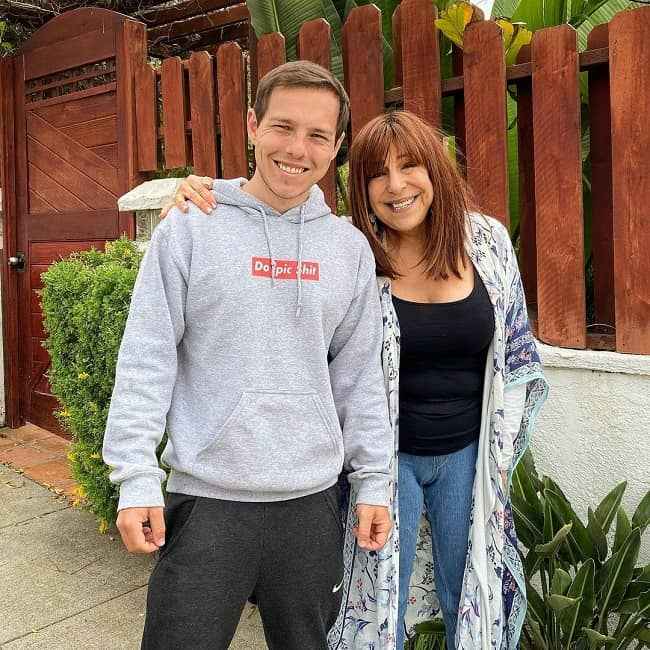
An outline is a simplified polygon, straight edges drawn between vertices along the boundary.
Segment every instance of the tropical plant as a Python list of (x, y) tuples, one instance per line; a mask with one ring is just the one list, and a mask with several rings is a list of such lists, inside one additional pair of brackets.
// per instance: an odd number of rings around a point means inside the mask
[[(634, 642), (636, 649), (650, 643), (650, 565), (637, 566), (642, 537), (650, 522), (650, 491), (646, 494), (630, 519), (621, 505), (627, 482), (617, 485), (595, 509), (589, 508), (586, 525), (577, 515), (559, 486), (547, 476), (539, 478), (531, 454), (527, 453), (515, 472), (512, 485), (512, 502), (516, 528), (520, 542), (527, 549), (524, 559), (527, 593), (529, 603), (522, 638), (522, 650), (579, 650), (606, 646), (622, 650)], [(608, 533), (616, 520), (614, 536)]]
[[(521, 641), (522, 650), (589, 650), (605, 646), (618, 650), (624, 650), (634, 643), (635, 650), (650, 645), (650, 565), (637, 566), (642, 537), (650, 523), (650, 490), (643, 498), (630, 519), (621, 505), (627, 482), (617, 485), (595, 509), (589, 508), (586, 525), (577, 515), (559, 486), (547, 476), (539, 477), (532, 456), (528, 450), (514, 473), (511, 491), (514, 518), (524, 565), (528, 605)], [(405, 650), (436, 650), (444, 648), (444, 627), (440, 619), (418, 624), (415, 637), (405, 646)], [(616, 520), (613, 534), (608, 533)]]

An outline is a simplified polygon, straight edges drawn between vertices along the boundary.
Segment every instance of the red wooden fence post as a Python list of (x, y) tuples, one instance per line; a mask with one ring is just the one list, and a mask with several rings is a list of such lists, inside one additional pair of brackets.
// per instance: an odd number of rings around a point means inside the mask
[(616, 333), (616, 350), (623, 352), (650, 355), (650, 212), (650, 131), (647, 124), (650, 113), (650, 81), (647, 72), (650, 67), (650, 53), (646, 45), (650, 40), (650, 7), (644, 7), (631, 12), (620, 12), (610, 23), (609, 34), (611, 100), (614, 233), (614, 266)]
[(194, 174), (215, 177), (219, 175), (217, 163), (216, 113), (214, 79), (212, 58), (206, 51), (192, 52), (189, 63), (189, 76), (190, 98), (192, 129), (192, 146)]
[(257, 66), (258, 80), (260, 80), (271, 70), (286, 62), (286, 57), (285, 40), (283, 35), (279, 33), (270, 33), (262, 36), (257, 42)]
[(351, 119), (350, 132), (352, 139), (365, 124), (384, 111), (383, 48), (381, 14), (376, 5), (366, 5), (353, 9), (350, 13), (343, 27), (343, 46), (345, 85), (351, 104)]
[(467, 180), (474, 193), (479, 207), (484, 213), (497, 218), (508, 226), (508, 186), (506, 92), (506, 71), (501, 28), (493, 21), (468, 25), (464, 37), (464, 55), (463, 59)]
[(580, 119), (580, 102), (578, 73), (577, 33), (569, 25), (539, 30), (535, 33), (532, 44), (533, 64), (532, 78), (537, 247), (539, 338), (548, 343), (565, 347), (586, 348), (584, 253)]
[[(329, 24), (322, 18), (304, 23), (300, 30), (297, 45), (299, 58), (314, 62), (329, 70), (330, 66), (330, 48), (331, 32)], [(319, 184), (324, 193), (326, 201), (332, 211), (336, 213), (336, 161), (333, 160), (326, 175)]]
[(135, 75), (135, 92), (138, 162), (138, 171), (155, 171), (158, 165), (157, 154), (157, 111), (156, 74), (154, 69), (146, 62), (136, 68)]
[(435, 22), (437, 15), (437, 9), (430, 0), (404, 0), (401, 4), (401, 40), (402, 84), (405, 110), (413, 112), (437, 128), (440, 128), (441, 84), (439, 42)]
[(171, 57), (164, 60), (161, 67), (161, 86), (163, 106), (163, 125), (165, 156), (165, 168), (172, 168), (187, 166), (189, 161), (187, 139), (185, 129), (187, 119), (185, 97), (185, 82), (182, 62), (179, 57)]
[(3, 224), (3, 250), (0, 259), (2, 263), (2, 299), (5, 389), (6, 405), (6, 425), (14, 428), (20, 426), (21, 422), (19, 403), (20, 397), (20, 370), (17, 355), (19, 344), (19, 320), (17, 304), (18, 300), (18, 274), (9, 270), (7, 258), (17, 251), (16, 233), (17, 223), (16, 200), (16, 158), (14, 126), (15, 101), (14, 92), (14, 57), (0, 58), (0, 186), (2, 190)]
[(222, 162), (222, 174), (223, 178), (248, 177), (248, 169), (246, 117), (247, 105), (245, 75), (243, 56), (241, 49), (237, 43), (232, 42), (222, 45), (217, 52), (217, 70)]

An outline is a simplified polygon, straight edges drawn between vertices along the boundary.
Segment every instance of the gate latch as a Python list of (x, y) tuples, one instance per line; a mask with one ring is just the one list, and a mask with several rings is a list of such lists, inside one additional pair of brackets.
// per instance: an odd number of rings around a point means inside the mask
[(9, 257), (8, 261), (8, 265), (12, 268), (16, 269), (18, 271), (24, 271), (25, 265), (25, 256), (23, 252), (17, 252), (15, 256)]

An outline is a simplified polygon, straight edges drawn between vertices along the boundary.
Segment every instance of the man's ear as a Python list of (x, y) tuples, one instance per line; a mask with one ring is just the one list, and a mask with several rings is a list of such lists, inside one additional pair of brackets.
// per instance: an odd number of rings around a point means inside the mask
[(331, 160), (335, 159), (339, 151), (346, 134), (343, 132), (337, 141), (332, 155)]
[(247, 112), (247, 129), (248, 137), (251, 143), (255, 146), (257, 137), (258, 125), (257, 118), (255, 112), (253, 108), (249, 108)]

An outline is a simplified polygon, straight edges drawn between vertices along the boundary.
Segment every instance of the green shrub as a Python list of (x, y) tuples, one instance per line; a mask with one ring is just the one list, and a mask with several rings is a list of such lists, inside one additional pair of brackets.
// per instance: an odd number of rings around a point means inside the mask
[(48, 335), (45, 345), (51, 356), (51, 367), (48, 374), (52, 391), (63, 407), (56, 415), (73, 439), (69, 456), (73, 475), (79, 486), (80, 502), (98, 517), (101, 531), (106, 529), (115, 522), (118, 491), (108, 480), (109, 469), (102, 461), (101, 454), (104, 431), (113, 388), (117, 356), (127, 317), (133, 288), (142, 254), (130, 240), (122, 239), (108, 244), (104, 253), (94, 250), (77, 253), (50, 266), (43, 276), (42, 303), (45, 329)]

